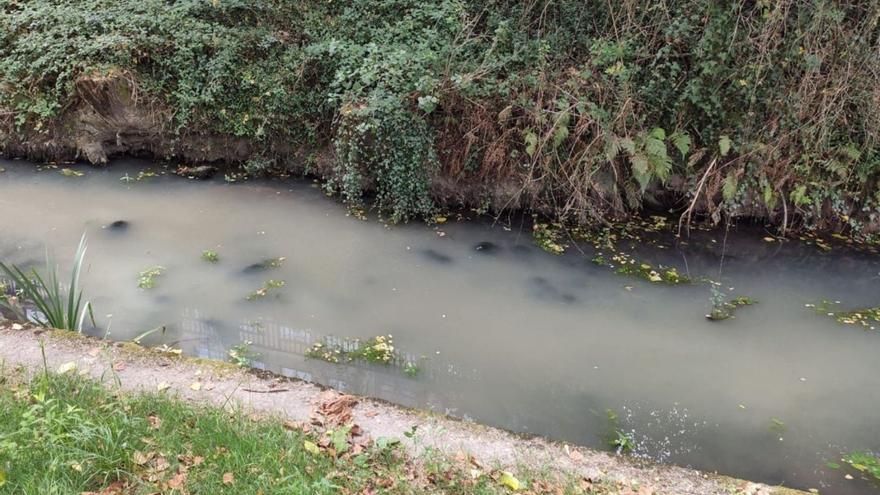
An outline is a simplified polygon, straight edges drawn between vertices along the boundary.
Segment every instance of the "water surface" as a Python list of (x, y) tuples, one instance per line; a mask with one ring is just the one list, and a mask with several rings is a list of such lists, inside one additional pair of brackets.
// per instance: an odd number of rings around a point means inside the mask
[[(555, 257), (534, 247), (527, 222), (453, 221), (437, 227), (414, 224), (390, 227), (377, 220), (364, 221), (345, 215), (345, 208), (305, 181), (197, 182), (169, 176), (126, 182), (150, 163), (128, 160), (104, 169), (76, 167), (87, 175), (75, 178), (17, 162), (0, 162), (8, 170), (0, 176), (0, 260), (40, 264), (46, 252), (67, 267), (83, 230), (88, 234), (88, 272), (82, 280), (99, 316), (97, 333), (122, 340), (163, 324), (169, 331), (151, 337), (150, 344), (169, 343), (193, 355), (223, 359), (231, 347), (248, 340), (259, 355), (254, 365), (282, 374), (509, 429), (607, 449), (613, 410), (619, 427), (636, 439), (635, 455), (751, 479), (832, 493), (871, 493), (875, 487), (825, 466), (847, 450), (880, 450), (877, 412), (880, 408), (880, 333), (840, 325), (803, 307), (820, 299), (841, 300), (854, 307), (879, 304), (880, 264), (876, 256), (835, 249), (827, 254), (811, 246), (764, 242), (762, 230), (752, 227), (723, 232), (695, 232), (683, 247), (669, 242), (635, 247), (641, 258), (677, 266), (681, 273), (717, 278), (723, 252), (722, 282), (731, 294), (748, 295), (761, 303), (741, 310), (735, 320), (712, 324), (704, 317), (710, 306), (707, 285), (661, 286), (622, 276), (590, 262), (592, 247)], [(308, 347), (326, 336), (362, 338), (392, 333), (397, 347), (422, 364), (422, 373), (411, 379), (398, 369), (364, 365), (336, 365), (302, 357)], [(246, 301), (244, 297), (270, 279), (285, 280), (286, 286), (262, 301)], [(137, 273), (156, 264), (167, 268), (152, 290), (138, 289)], [(264, 272), (246, 267), (277, 256), (286, 258), (281, 268)], [(214, 265), (199, 259), (203, 249), (216, 250), (221, 260)], [(110, 228), (117, 221), (127, 222), (127, 228)]]

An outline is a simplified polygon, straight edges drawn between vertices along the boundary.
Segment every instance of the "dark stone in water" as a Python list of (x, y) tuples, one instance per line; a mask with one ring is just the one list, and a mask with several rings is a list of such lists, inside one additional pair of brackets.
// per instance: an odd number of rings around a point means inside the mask
[(421, 254), (429, 260), (436, 263), (441, 264), (448, 264), (452, 263), (453, 259), (449, 256), (439, 252), (432, 249), (426, 249), (421, 251)]
[(485, 241), (476, 244), (473, 249), (478, 252), (482, 254), (496, 254), (500, 248), (499, 246), (491, 242)]
[(254, 263), (245, 267), (241, 272), (245, 274), (254, 274), (263, 272), (281, 267), (286, 258), (280, 257), (278, 258), (269, 258), (257, 263)]
[(249, 265), (242, 270), (242, 273), (247, 274), (251, 274), (260, 273), (269, 270), (265, 263), (259, 262), (261, 263), (256, 263)]
[(540, 299), (567, 304), (571, 304), (577, 302), (577, 298), (572, 294), (561, 291), (553, 285), (550, 281), (545, 278), (537, 275), (529, 280), (531, 286), (530, 291), (534, 296)]
[(121, 233), (127, 231), (130, 226), (130, 222), (123, 220), (117, 220), (108, 225), (108, 230), (114, 232)]

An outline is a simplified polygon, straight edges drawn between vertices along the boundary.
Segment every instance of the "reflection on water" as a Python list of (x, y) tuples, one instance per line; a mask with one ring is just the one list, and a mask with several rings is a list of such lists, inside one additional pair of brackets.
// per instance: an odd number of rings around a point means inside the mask
[[(732, 321), (708, 323), (709, 290), (702, 284), (667, 287), (621, 276), (589, 262), (595, 252), (589, 245), (556, 257), (534, 248), (527, 226), (473, 222), (388, 227), (347, 217), (343, 208), (306, 183), (262, 181), (234, 184), (161, 177), (130, 183), (118, 181), (126, 173), (137, 176), (137, 162), (92, 170), (78, 178), (3, 162), (8, 171), (0, 177), (0, 257), (7, 262), (41, 264), (45, 251), (67, 267), (82, 231), (89, 235), (88, 270), (82, 282), (98, 313), (98, 333), (125, 340), (164, 324), (167, 333), (150, 335), (145, 343), (174, 345), (193, 355), (226, 360), (229, 349), (249, 341), (257, 367), (292, 377), (511, 429), (606, 449), (612, 428), (606, 410), (615, 411), (619, 427), (632, 437), (637, 455), (759, 480), (839, 493), (869, 493), (872, 488), (824, 466), (848, 450), (880, 450), (875, 414), (880, 407), (880, 335), (817, 316), (803, 306), (822, 299), (839, 299), (854, 307), (878, 304), (880, 265), (876, 257), (836, 249), (829, 253), (794, 243), (768, 243), (759, 229), (695, 233), (683, 243), (657, 234), (649, 242), (623, 241), (620, 245), (653, 265), (666, 264), (693, 278), (717, 277), (722, 257), (724, 290), (757, 299), (760, 304), (741, 309)], [(397, 369), (360, 362), (333, 364), (303, 357), (313, 343), (394, 334), (395, 346), (422, 369), (414, 378)], [(167, 268), (150, 290), (138, 289), (137, 274), (154, 265)], [(245, 297), (272, 279), (286, 283), (257, 301)], [(200, 259), (205, 249), (219, 253), (217, 264)], [(772, 417), (785, 423), (784, 433), (773, 429)], [(284, 257), (283, 262), (268, 268), (262, 262)]]

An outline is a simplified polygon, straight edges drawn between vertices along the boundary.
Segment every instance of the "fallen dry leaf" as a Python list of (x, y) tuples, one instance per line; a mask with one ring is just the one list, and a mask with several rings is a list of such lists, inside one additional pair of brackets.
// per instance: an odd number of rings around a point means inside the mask
[(147, 418), (149, 424), (152, 429), (157, 429), (161, 427), (162, 421), (159, 417), (154, 414), (149, 414)]
[(113, 371), (120, 372), (126, 369), (126, 362), (120, 360), (116, 360), (118, 361), (113, 362), (112, 367)]
[(185, 471), (181, 471), (176, 474), (168, 481), (167, 486), (172, 489), (177, 489), (181, 488), (185, 485), (186, 481), (187, 475)]
[(223, 484), (227, 485), (231, 485), (235, 482), (233, 473), (229, 472), (223, 474), (222, 479)]
[(81, 495), (121, 495), (125, 494), (128, 488), (127, 483), (121, 481), (117, 481), (112, 483), (105, 488), (99, 492), (82, 492)]
[(177, 456), (178, 459), (184, 467), (191, 467), (201, 465), (204, 461), (204, 457), (200, 456), (182, 455)]
[(152, 453), (144, 453), (136, 450), (133, 454), (133, 461), (138, 465), (144, 465), (149, 462), (151, 458), (156, 454)]
[(163, 381), (157, 384), (157, 390), (161, 392), (166, 390), (170, 388), (170, 384), (167, 384), (169, 383)]
[(334, 395), (335, 396), (321, 402), (316, 410), (319, 417), (312, 418), (317, 420), (319, 424), (340, 426), (351, 423), (352, 417), (352, 408), (360, 401), (357, 397), (345, 394)]
[(191, 384), (190, 387), (193, 391), (198, 391), (202, 389), (202, 383), (200, 382), (195, 382)]

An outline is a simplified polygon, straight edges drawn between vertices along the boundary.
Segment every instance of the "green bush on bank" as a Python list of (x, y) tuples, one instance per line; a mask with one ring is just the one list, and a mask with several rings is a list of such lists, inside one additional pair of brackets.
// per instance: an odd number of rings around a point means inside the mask
[(878, 55), (880, 7), (876, 2), (780, 0), (602, 2), (590, 0), (521, 2), (454, 0), (354, 0), (349, 2), (260, 0), (122, 0), (29, 1), (8, 2), (0, 12), (0, 116), (10, 134), (52, 130), (75, 104), (77, 78), (114, 72), (131, 76), (142, 99), (168, 114), (167, 132), (179, 136), (206, 131), (248, 139), (254, 146), (251, 171), (291, 167), (295, 150), (333, 149), (336, 166), (330, 181), (348, 201), (359, 202), (365, 190), (376, 191), (379, 205), (399, 221), (431, 211), (431, 179), (439, 175), (460, 184), (491, 186), (506, 181), (523, 186), (509, 204), (536, 207), (579, 220), (630, 213), (650, 201), (684, 209), (690, 205), (717, 218), (724, 214), (767, 215), (781, 223), (802, 222), (808, 226), (841, 220), (856, 228), (877, 218), (880, 201), (878, 137), (880, 130), (880, 59)]

